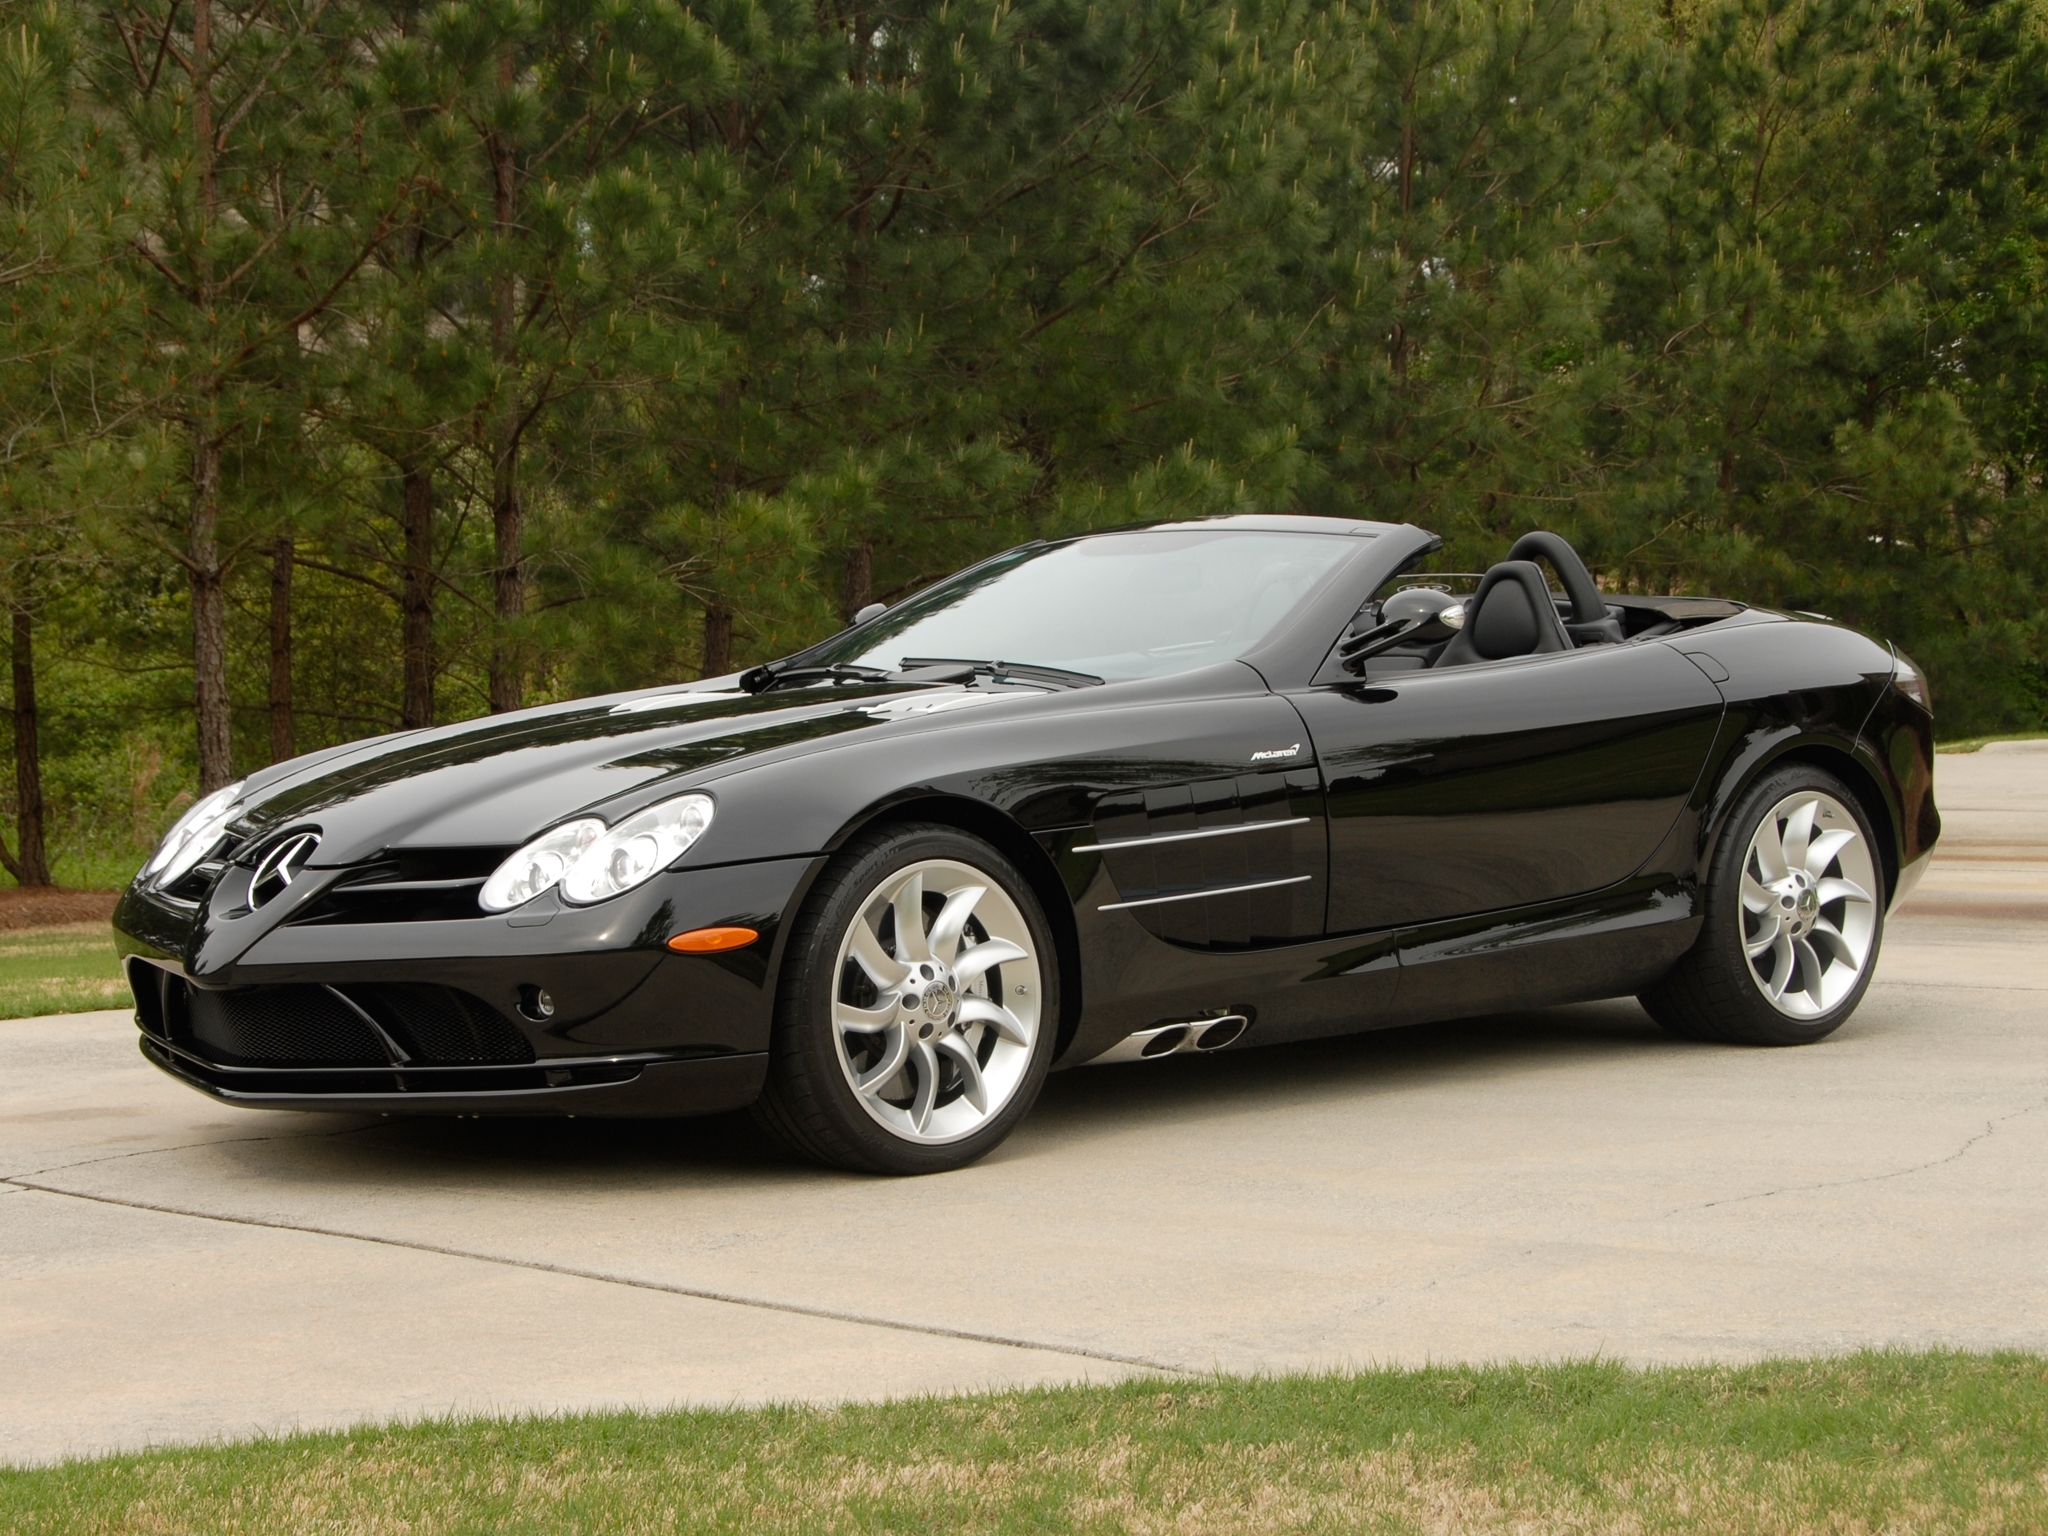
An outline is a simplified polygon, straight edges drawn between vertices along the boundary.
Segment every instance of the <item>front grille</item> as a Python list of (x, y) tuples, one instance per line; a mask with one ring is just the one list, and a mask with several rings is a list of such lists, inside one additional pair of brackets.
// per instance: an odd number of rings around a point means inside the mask
[(330, 887), (287, 920), (294, 924), (348, 924), (475, 919), (485, 916), (476, 898), (486, 878), (513, 851), (509, 848), (479, 847), (411, 850), (384, 855), (349, 870)]
[(388, 1065), (390, 1057), (369, 1025), (328, 988), (313, 985), (290, 985), (221, 992), (190, 988), (188, 1025), (195, 1040), (234, 1064), (353, 1065)]
[(536, 1057), (528, 1039), (506, 1018), (474, 995), (449, 987), (425, 984), (365, 984), (343, 989), (423, 1062), (464, 1064), (532, 1062)]

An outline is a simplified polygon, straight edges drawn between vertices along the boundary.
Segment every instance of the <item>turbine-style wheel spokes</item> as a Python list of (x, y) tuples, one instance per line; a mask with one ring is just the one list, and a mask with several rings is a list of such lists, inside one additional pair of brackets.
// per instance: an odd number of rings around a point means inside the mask
[(1816, 790), (1800, 790), (1777, 803), (1754, 830), (1743, 864), (1739, 892), (1739, 923), (1753, 981), (1772, 1006), (1792, 1019), (1814, 1019), (1834, 1008), (1855, 989), (1870, 959), (1877, 931), (1876, 872), (1872, 852), (1853, 814), (1835, 798)]
[(832, 1022), (841, 1066), (867, 1114), (894, 1134), (912, 1142), (941, 1143), (970, 1135), (1003, 1109), (1025, 1077), (1040, 1024), (1041, 974), (1030, 929), (1018, 906), (989, 875), (951, 860), (925, 860), (894, 872), (869, 893), (840, 944)]

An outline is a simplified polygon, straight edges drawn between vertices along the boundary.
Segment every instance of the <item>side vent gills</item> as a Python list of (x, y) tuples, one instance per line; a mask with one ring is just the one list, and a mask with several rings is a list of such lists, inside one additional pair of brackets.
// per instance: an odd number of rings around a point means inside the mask
[(1160, 1059), (1184, 1051), (1211, 1052), (1230, 1045), (1241, 1037), (1249, 1024), (1249, 1019), (1240, 1013), (1163, 1024), (1134, 1032), (1088, 1062), (1093, 1065)]

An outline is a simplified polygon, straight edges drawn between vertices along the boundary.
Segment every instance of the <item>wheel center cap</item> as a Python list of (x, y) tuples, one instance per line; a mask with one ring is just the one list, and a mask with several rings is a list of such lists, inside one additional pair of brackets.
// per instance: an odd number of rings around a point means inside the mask
[(923, 992), (922, 1005), (925, 1014), (930, 1020), (941, 1021), (951, 1016), (956, 1004), (956, 993), (949, 981), (942, 979), (928, 985)]
[(1812, 882), (1796, 872), (1775, 888), (1778, 921), (1785, 932), (1795, 937), (1804, 933), (1817, 918), (1820, 905), (1817, 889)]

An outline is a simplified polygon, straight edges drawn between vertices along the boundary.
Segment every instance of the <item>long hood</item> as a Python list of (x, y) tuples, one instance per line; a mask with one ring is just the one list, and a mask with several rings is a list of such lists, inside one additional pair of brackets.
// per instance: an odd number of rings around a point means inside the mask
[(577, 701), (440, 728), (378, 738), (274, 769), (251, 780), (250, 808), (238, 824), (256, 834), (291, 825), (316, 824), (323, 834), (315, 866), (349, 865), (384, 849), (516, 845), (575, 814), (631, 808), (751, 756), (806, 750), (845, 732), (912, 727), (964, 706), (1006, 702), (1003, 696), (962, 689), (882, 685), (754, 695), (728, 689), (674, 689)]

